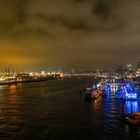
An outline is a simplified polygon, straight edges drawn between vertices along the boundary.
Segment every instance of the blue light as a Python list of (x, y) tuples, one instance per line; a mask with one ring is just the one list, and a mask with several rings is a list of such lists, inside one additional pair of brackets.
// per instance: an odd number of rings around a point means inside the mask
[(120, 86), (117, 91), (115, 96), (117, 96), (115, 97), (119, 99), (130, 100), (134, 100), (132, 99), (136, 100), (137, 98), (137, 94), (132, 87), (128, 84), (127, 84), (123, 86)]
[(131, 89), (133, 88), (128, 84), (126, 84), (125, 89), (125, 94), (124, 99), (127, 99), (125, 100), (130, 99), (137, 99), (137, 93), (133, 90), (135, 89)]
[(132, 114), (134, 112), (138, 112), (139, 110), (138, 102), (136, 101), (126, 101), (124, 107), (124, 113), (127, 114)]
[(111, 90), (110, 85), (106, 84), (108, 85), (106, 85), (102, 88), (102, 92), (105, 96), (105, 94), (109, 94)]
[(123, 99), (124, 93), (124, 89), (123, 91), (124, 87), (123, 86), (119, 86), (117, 91), (116, 92), (115, 97), (118, 99)]

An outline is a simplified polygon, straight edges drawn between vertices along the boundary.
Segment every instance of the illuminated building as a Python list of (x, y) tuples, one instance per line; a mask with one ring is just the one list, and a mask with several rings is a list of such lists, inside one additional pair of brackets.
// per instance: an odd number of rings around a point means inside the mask
[(133, 65), (131, 64), (127, 64), (127, 71), (133, 71)]
[(140, 76), (140, 67), (138, 70), (137, 68), (136, 75), (136, 76)]

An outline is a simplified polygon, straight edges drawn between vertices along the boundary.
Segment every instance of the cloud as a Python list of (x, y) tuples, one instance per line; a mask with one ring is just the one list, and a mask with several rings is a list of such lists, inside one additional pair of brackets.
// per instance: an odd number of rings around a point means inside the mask
[[(7, 42), (14, 48), (11, 52), (16, 52), (29, 59), (33, 60), (33, 59), (41, 65), (45, 64), (54, 66), (58, 65), (62, 65), (68, 67), (77, 65), (77, 63), (82, 67), (87, 66), (85, 67), (92, 68), (104, 64), (109, 66), (121, 62), (124, 64), (126, 63), (139, 61), (139, 47), (140, 43), (139, 39), (140, 33), (140, 27), (139, 29), (140, 20), (139, 18), (140, 14), (139, 10), (140, 2), (137, 0), (77, 0), (56, 0), (51, 1), (51, 0), (6, 0), (0, 2), (0, 17), (1, 15), (0, 24), (0, 40), (3, 42)], [(17, 48), (25, 48), (21, 51)], [(5, 50), (6, 53), (6, 47)]]
[(113, 17), (112, 13), (113, 9), (117, 7), (117, 0), (112, 0), (114, 1), (110, 0), (95, 0), (95, 2), (93, 6), (93, 11), (92, 11), (94, 16), (94, 14), (104, 19), (110, 18), (112, 15)]

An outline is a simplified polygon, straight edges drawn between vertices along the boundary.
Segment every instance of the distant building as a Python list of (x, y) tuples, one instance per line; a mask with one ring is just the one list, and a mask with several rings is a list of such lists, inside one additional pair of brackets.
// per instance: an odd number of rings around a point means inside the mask
[(117, 65), (117, 67), (116, 72), (120, 74), (122, 74), (124, 70), (122, 65)]
[(140, 76), (140, 67), (138, 70), (137, 68), (136, 75), (139, 76)]
[(41, 73), (43, 76), (46, 72), (45, 71), (41, 71)]
[(126, 67), (127, 67), (127, 71), (133, 71), (134, 69), (132, 64), (127, 64)]
[(96, 73), (97, 78), (100, 74), (99, 69), (97, 69), (96, 72)]

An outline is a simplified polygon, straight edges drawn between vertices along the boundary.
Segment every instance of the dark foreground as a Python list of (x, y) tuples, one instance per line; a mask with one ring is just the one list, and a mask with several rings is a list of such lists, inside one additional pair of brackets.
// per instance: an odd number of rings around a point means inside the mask
[(133, 111), (140, 111), (140, 101), (124, 102), (114, 100), (114, 95), (102, 97), (95, 101), (85, 101), (83, 96), (81, 96), (79, 91), (93, 84), (95, 80), (92, 78), (86, 77), (84, 78), (69, 78), (49, 81), (32, 83), (24, 83), (13, 85), (6, 85), (0, 86), (0, 140), (59, 140), (90, 139), (111, 140), (115, 140), (140, 139), (140, 127), (130, 126), (124, 123), (118, 119), (118, 114), (122, 113), (122, 109), (129, 113)]

